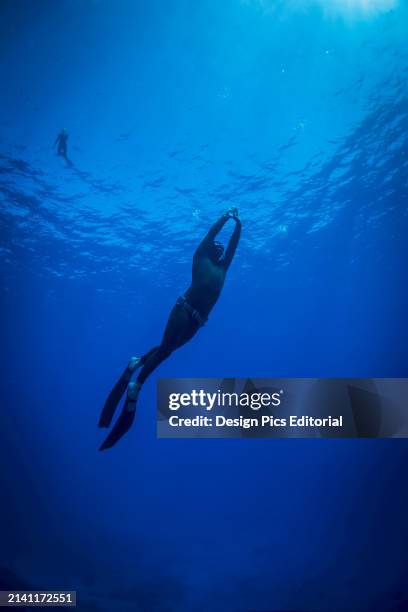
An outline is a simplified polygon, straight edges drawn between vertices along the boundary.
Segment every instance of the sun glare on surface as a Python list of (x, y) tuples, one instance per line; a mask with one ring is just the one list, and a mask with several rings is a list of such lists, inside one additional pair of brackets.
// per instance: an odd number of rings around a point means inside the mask
[(396, 7), (398, 0), (316, 0), (327, 13), (342, 13), (348, 15), (362, 15), (370, 16), (391, 10)]
[[(342, 16), (346, 18), (364, 18), (373, 17), (380, 14), (385, 13), (397, 7), (399, 0), (283, 0), (280, 6), (284, 5), (288, 8), (300, 10), (318, 5), (327, 16)], [(240, 0), (245, 4), (255, 2), (267, 12), (275, 11), (279, 4), (276, 0)]]

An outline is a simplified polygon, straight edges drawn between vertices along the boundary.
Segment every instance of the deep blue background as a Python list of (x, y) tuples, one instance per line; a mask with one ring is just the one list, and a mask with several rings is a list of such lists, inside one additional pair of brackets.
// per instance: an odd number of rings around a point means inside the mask
[[(408, 349), (407, 232), (408, 67), (406, 41), (408, 13), (405, 1), (386, 11), (387, 1), (373, 1), (369, 12), (339, 0), (326, 12), (318, 0), (279, 2), (268, 0), (148, 1), (3, 1), (0, 8), (1, 268), (2, 340), (0, 581), (4, 586), (77, 589), (82, 610), (246, 611), (251, 610), (398, 611), (407, 610), (407, 447), (405, 441), (289, 440), (155, 440), (155, 381), (158, 376), (407, 376)], [(134, 429), (113, 451), (96, 453), (102, 434), (95, 428), (104, 398), (130, 355), (144, 352), (159, 341), (170, 307), (189, 282), (192, 253), (211, 223), (232, 203), (240, 208), (244, 233), (223, 294), (206, 327), (159, 369), (142, 390)], [(69, 165), (55, 155), (51, 145), (63, 125), (69, 130)]]

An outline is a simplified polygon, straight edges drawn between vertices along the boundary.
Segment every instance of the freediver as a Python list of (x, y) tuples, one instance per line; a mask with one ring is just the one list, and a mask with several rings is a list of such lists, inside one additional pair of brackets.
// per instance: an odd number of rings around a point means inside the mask
[[(227, 272), (237, 248), (241, 232), (241, 225), (237, 208), (230, 208), (210, 229), (208, 233), (198, 247), (193, 257), (192, 274), (192, 281), (184, 296), (178, 298), (170, 314), (160, 345), (153, 348), (142, 357), (132, 357), (125, 370), (107, 398), (99, 420), (99, 427), (106, 428), (110, 426), (115, 411), (123, 395), (127, 392), (123, 409), (116, 423), (99, 450), (110, 448), (129, 430), (135, 417), (137, 399), (142, 386), (150, 374), (177, 349), (189, 341), (205, 323), (210, 312), (216, 304), (222, 290)], [(229, 219), (235, 220), (235, 226), (224, 255), (224, 246), (214, 239)], [(142, 368), (135, 382), (131, 382), (132, 377), (137, 368)]]
[(66, 159), (68, 159), (67, 156), (67, 146), (68, 136), (69, 136), (68, 132), (64, 127), (58, 135), (54, 144), (54, 146), (58, 146), (57, 151), (57, 155), (62, 156)]

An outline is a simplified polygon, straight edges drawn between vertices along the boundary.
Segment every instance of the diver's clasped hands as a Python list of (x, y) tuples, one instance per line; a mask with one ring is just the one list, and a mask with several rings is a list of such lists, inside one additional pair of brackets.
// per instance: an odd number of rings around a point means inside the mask
[(225, 216), (226, 216), (235, 220), (238, 220), (238, 209), (235, 207), (231, 207), (226, 211)]

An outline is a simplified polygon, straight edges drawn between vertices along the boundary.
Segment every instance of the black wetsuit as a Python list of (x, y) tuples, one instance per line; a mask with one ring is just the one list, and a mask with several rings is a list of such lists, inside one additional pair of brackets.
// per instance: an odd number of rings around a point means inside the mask
[[(226, 273), (232, 261), (239, 241), (241, 230), (241, 224), (239, 218), (225, 214), (212, 227), (197, 249), (193, 257), (192, 276), (192, 281), (184, 296), (177, 301), (170, 314), (160, 346), (155, 347), (142, 357), (143, 367), (137, 379), (138, 383), (143, 384), (149, 375), (175, 350), (190, 340), (204, 323), (219, 297), (224, 284)], [(236, 226), (230, 240), (224, 256), (219, 261), (215, 256), (214, 238), (230, 218), (234, 219)]]

